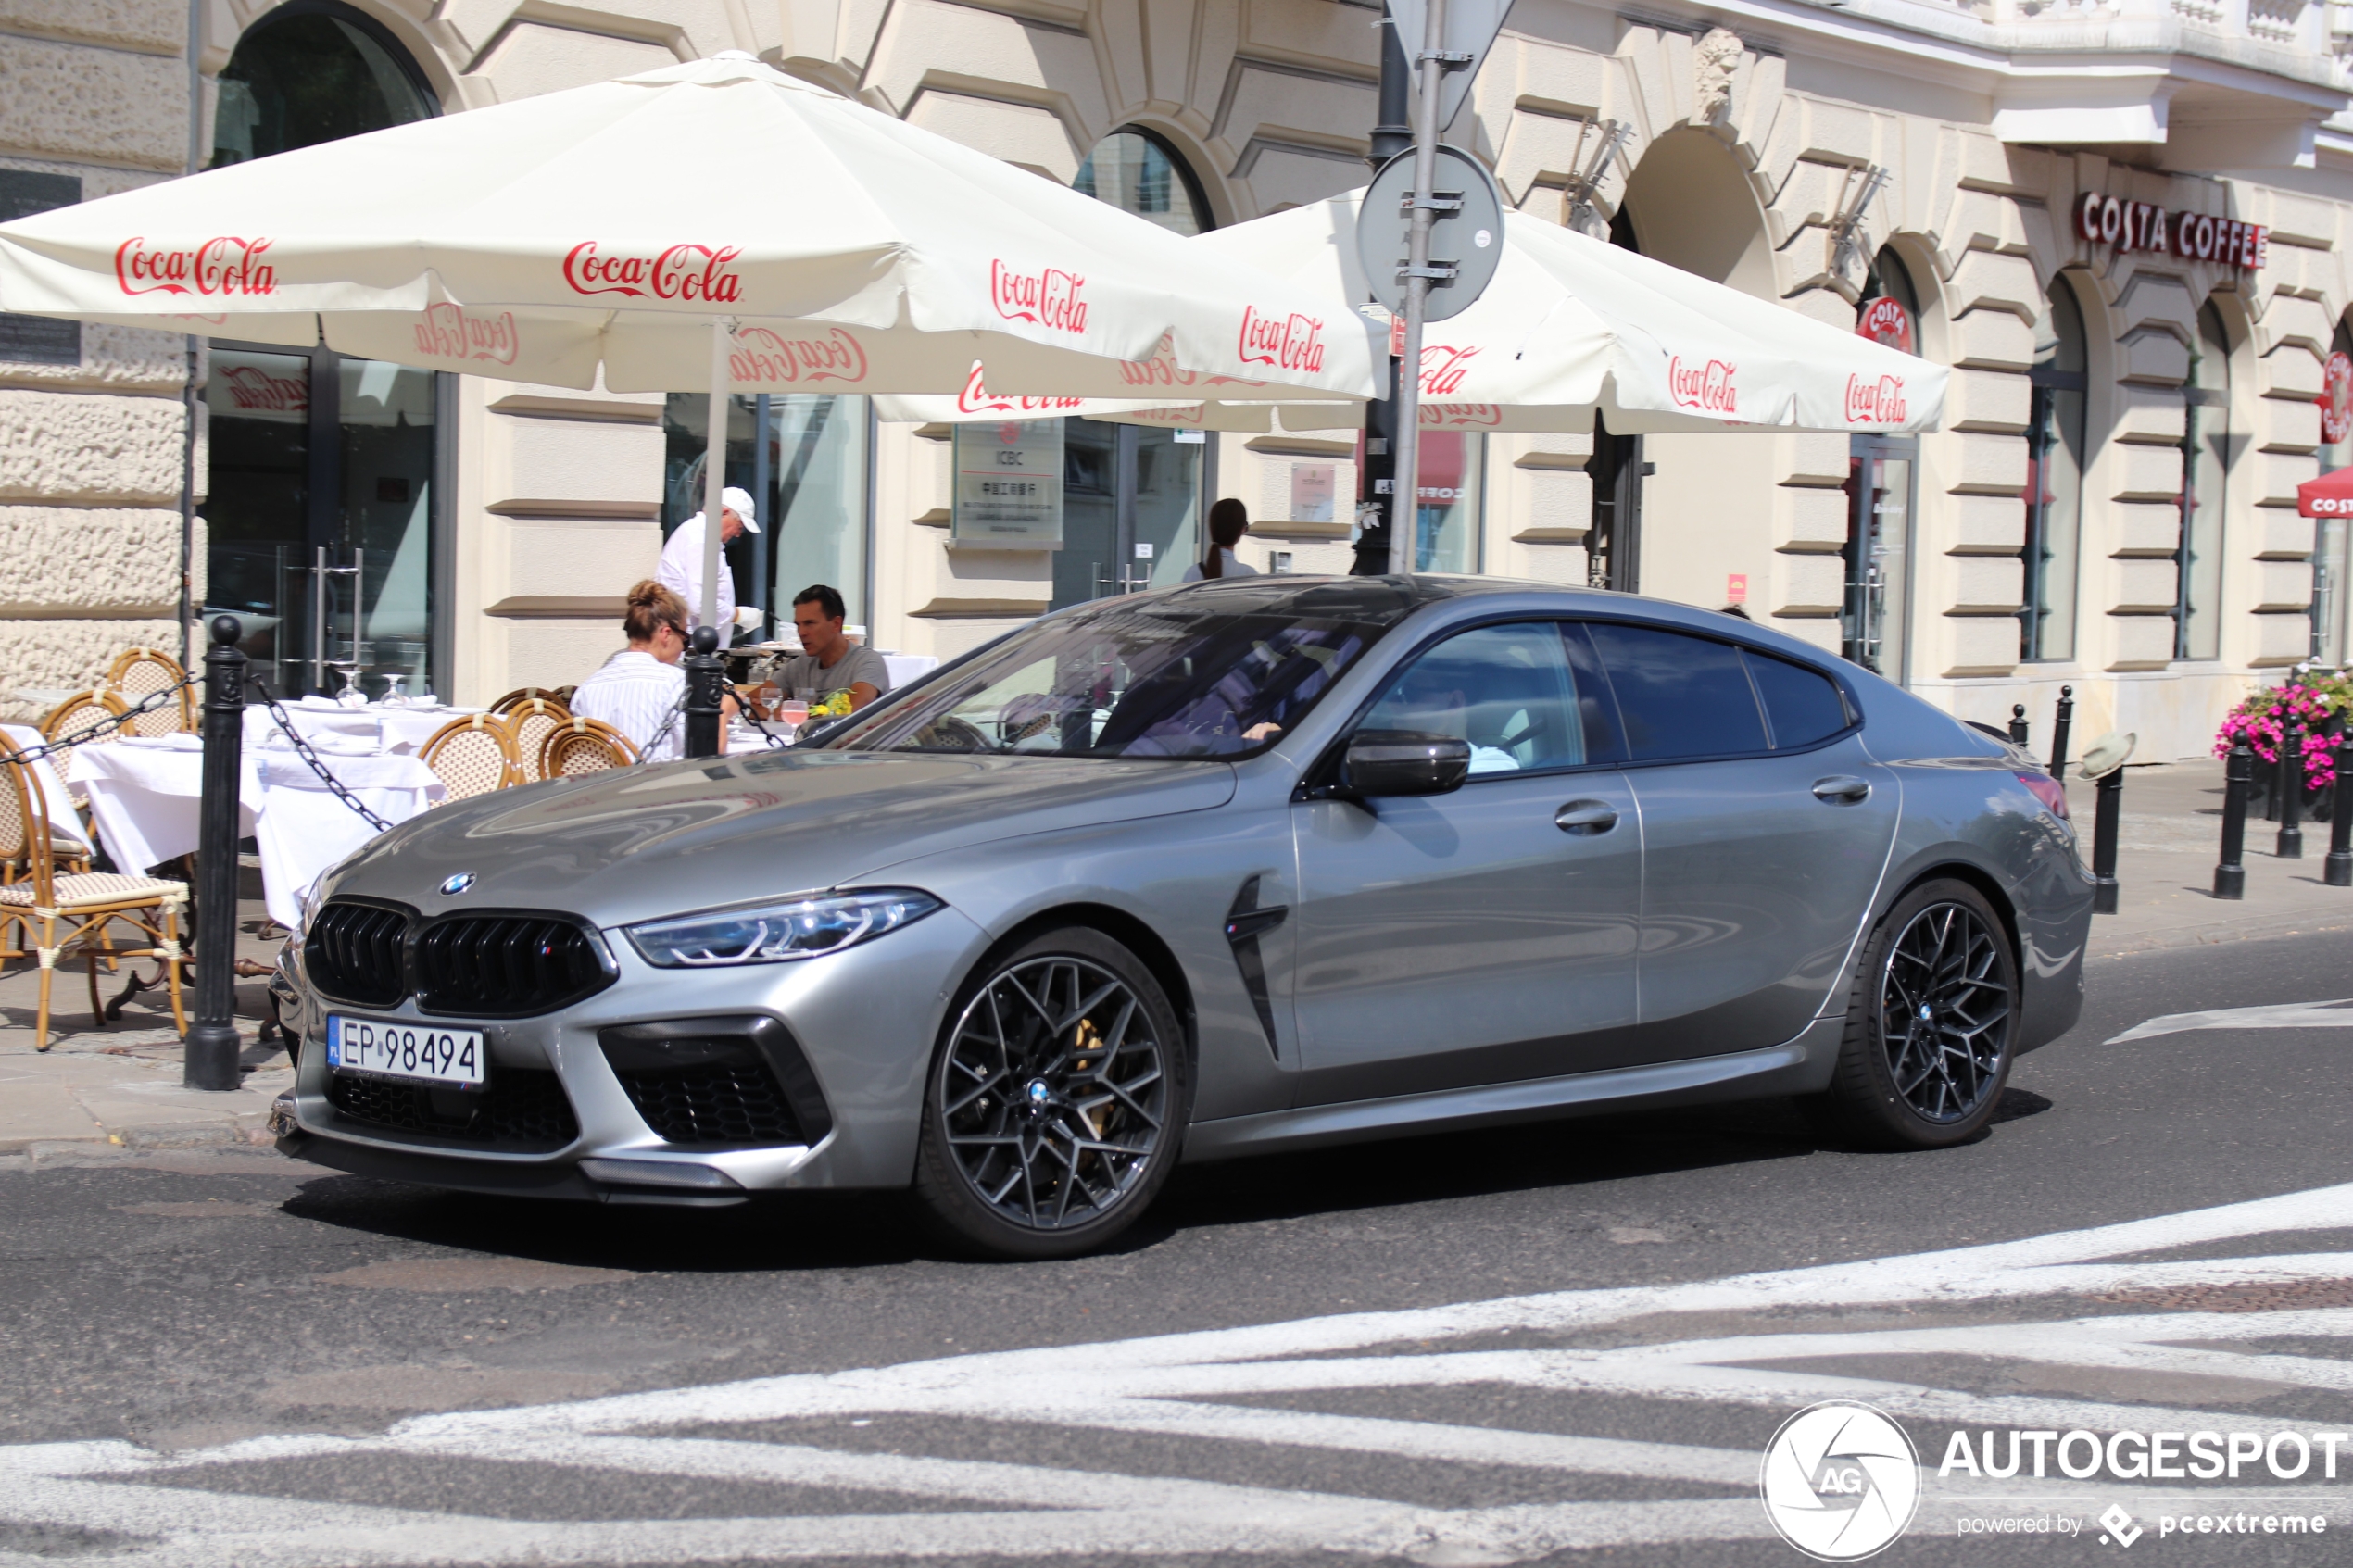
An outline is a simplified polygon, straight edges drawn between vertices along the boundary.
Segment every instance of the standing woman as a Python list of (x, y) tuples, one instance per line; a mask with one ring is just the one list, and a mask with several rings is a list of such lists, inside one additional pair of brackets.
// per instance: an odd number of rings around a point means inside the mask
[(1208, 514), (1209, 543), (1202, 560), (1189, 566), (1180, 581), (1189, 583), (1211, 579), (1258, 576), (1256, 570), (1236, 558), (1232, 548), (1250, 529), (1245, 505), (1237, 497), (1226, 497), (1213, 504)]

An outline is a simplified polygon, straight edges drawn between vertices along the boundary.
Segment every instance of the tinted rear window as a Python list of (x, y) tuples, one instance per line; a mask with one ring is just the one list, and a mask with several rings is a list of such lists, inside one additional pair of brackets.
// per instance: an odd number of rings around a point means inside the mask
[(1650, 627), (1595, 622), (1589, 627), (1615, 692), (1630, 759), (1639, 761), (1756, 752), (1768, 749), (1764, 721), (1739, 650), (1728, 644)]
[(1845, 728), (1849, 720), (1839, 690), (1828, 677), (1786, 660), (1746, 649), (1745, 657), (1770, 723), (1772, 743), (1778, 750), (1812, 745)]

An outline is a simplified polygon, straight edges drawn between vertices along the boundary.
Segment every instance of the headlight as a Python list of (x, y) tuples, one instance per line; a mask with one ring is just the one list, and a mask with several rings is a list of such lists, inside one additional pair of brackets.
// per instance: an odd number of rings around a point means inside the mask
[(698, 968), (796, 960), (836, 951), (904, 926), (943, 907), (939, 899), (915, 889), (888, 888), (865, 890), (648, 922), (624, 928), (633, 945), (648, 964), (665, 968)]

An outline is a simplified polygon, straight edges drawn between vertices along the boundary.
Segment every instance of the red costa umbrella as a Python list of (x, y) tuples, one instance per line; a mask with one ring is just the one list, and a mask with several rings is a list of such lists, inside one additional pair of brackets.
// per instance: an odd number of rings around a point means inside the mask
[(2335, 470), (2297, 485), (2298, 515), (2308, 518), (2328, 518), (2353, 517), (2353, 468)]

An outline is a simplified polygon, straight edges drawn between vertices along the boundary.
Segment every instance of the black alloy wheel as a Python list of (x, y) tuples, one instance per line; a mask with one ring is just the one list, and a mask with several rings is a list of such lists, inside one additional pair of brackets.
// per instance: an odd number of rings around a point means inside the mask
[(1991, 1121), (2011, 1065), (2019, 1001), (2018, 967), (2004, 926), (1980, 892), (1958, 880), (1925, 883), (1906, 895), (1875, 931), (1859, 963), (1840, 1058), (1828, 1091), (1817, 1105), (1836, 1132), (1872, 1147), (1907, 1148), (1946, 1148), (1975, 1136)]
[(1041, 935), (983, 966), (976, 983), (966, 985), (946, 1029), (928, 1081), (917, 1191), (958, 1242), (993, 1255), (1022, 1258), (1066, 1257), (1099, 1246), (1134, 1221), (1164, 1184), (1176, 1156), (1190, 1098), (1183, 1035), (1164, 991), (1148, 968), (1125, 947), (1090, 929), (1068, 928)]

